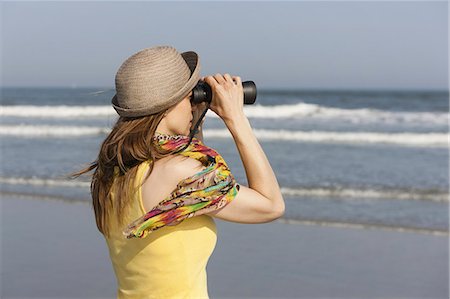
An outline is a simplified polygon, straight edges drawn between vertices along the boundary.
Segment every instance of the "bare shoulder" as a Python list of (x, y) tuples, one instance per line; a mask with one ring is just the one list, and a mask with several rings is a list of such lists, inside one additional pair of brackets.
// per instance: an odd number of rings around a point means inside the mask
[[(155, 161), (151, 174), (142, 185), (142, 203), (145, 211), (149, 211), (168, 196), (177, 186), (180, 181), (195, 174), (204, 168), (201, 162), (193, 158), (179, 155), (173, 155)], [(144, 179), (149, 171), (148, 169), (144, 175)]]
[(154, 169), (155, 175), (160, 183), (164, 182), (169, 184), (175, 186), (183, 179), (193, 175), (199, 172), (205, 168), (201, 162), (194, 158), (180, 155), (172, 155), (156, 161), (154, 165)]
[(183, 179), (193, 175), (205, 168), (202, 163), (198, 160), (194, 158), (186, 156), (179, 155), (175, 155), (163, 163), (162, 169), (168, 180), (169, 179), (177, 180), (179, 181)]

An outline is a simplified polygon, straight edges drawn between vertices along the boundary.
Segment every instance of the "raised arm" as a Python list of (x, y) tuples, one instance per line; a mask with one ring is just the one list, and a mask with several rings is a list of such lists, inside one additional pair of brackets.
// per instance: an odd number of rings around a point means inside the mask
[(249, 188), (253, 189), (271, 201), (271, 209), (284, 213), (285, 206), (278, 182), (273, 170), (268, 160), (251, 127), (249, 120), (245, 116), (241, 115), (227, 121), (226, 124), (232, 135), (238, 150), (245, 169)]
[(240, 77), (232, 77), (226, 73), (224, 76), (217, 74), (213, 77), (209, 76), (205, 79), (212, 87), (215, 96), (211, 105), (211, 109), (222, 118), (233, 137), (244, 166), (249, 186), (247, 187), (240, 184), (240, 189), (236, 196), (231, 202), (221, 209), (208, 213), (211, 215), (229, 221), (244, 223), (253, 223), (268, 222), (280, 217), (284, 214), (285, 204), (274, 172), (263, 150), (254, 134), (249, 121), (243, 111), (243, 90)]

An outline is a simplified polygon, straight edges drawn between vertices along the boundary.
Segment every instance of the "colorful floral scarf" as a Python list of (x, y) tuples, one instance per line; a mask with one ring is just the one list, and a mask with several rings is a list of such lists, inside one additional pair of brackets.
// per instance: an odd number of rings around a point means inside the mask
[[(206, 168), (192, 176), (180, 181), (172, 193), (151, 210), (144, 215), (130, 223), (123, 232), (127, 239), (134, 238), (143, 238), (153, 231), (167, 225), (172, 226), (178, 224), (187, 218), (207, 213), (220, 208), (231, 202), (237, 194), (240, 187), (235, 180), (226, 163), (222, 157), (213, 149), (205, 145), (198, 139), (194, 137), (188, 146), (177, 154), (194, 158), (200, 161)], [(174, 150), (184, 148), (189, 141), (189, 136), (179, 135), (171, 135), (156, 133), (154, 137), (155, 145), (167, 150)]]

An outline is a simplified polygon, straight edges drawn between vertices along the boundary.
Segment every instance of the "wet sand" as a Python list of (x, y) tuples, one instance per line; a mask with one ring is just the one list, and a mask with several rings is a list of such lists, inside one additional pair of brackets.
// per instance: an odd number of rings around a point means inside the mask
[[(207, 267), (210, 298), (432, 298), (449, 298), (448, 253), (448, 236), (440, 236), (418, 233), (288, 224), (277, 221), (263, 224), (245, 224), (231, 223), (216, 219), (219, 240)], [(88, 204), (10, 196), (2, 196), (0, 203), (2, 214), (1, 264), (2, 274), (1, 298), (115, 298), (116, 284), (105, 241), (96, 228), (92, 209)]]

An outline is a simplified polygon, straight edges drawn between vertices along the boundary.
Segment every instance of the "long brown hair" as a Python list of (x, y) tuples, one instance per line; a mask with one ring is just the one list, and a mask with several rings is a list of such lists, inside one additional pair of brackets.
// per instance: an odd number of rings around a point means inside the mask
[[(124, 223), (133, 195), (138, 190), (133, 190), (134, 182), (138, 166), (142, 162), (150, 160), (150, 168), (147, 175), (143, 181), (149, 177), (153, 168), (153, 162), (159, 159), (170, 155), (172, 152), (165, 152), (154, 146), (152, 140), (158, 125), (164, 117), (165, 110), (155, 114), (138, 118), (120, 117), (117, 121), (109, 134), (101, 145), (98, 158), (87, 167), (76, 172), (70, 173), (68, 178), (73, 179), (94, 169), (92, 176), (90, 188), (97, 227), (102, 234), (109, 237), (111, 232), (110, 221), (110, 217), (116, 217), (121, 228)], [(118, 175), (114, 180), (114, 168), (118, 169)], [(114, 191), (114, 199), (111, 195), (111, 191)]]

